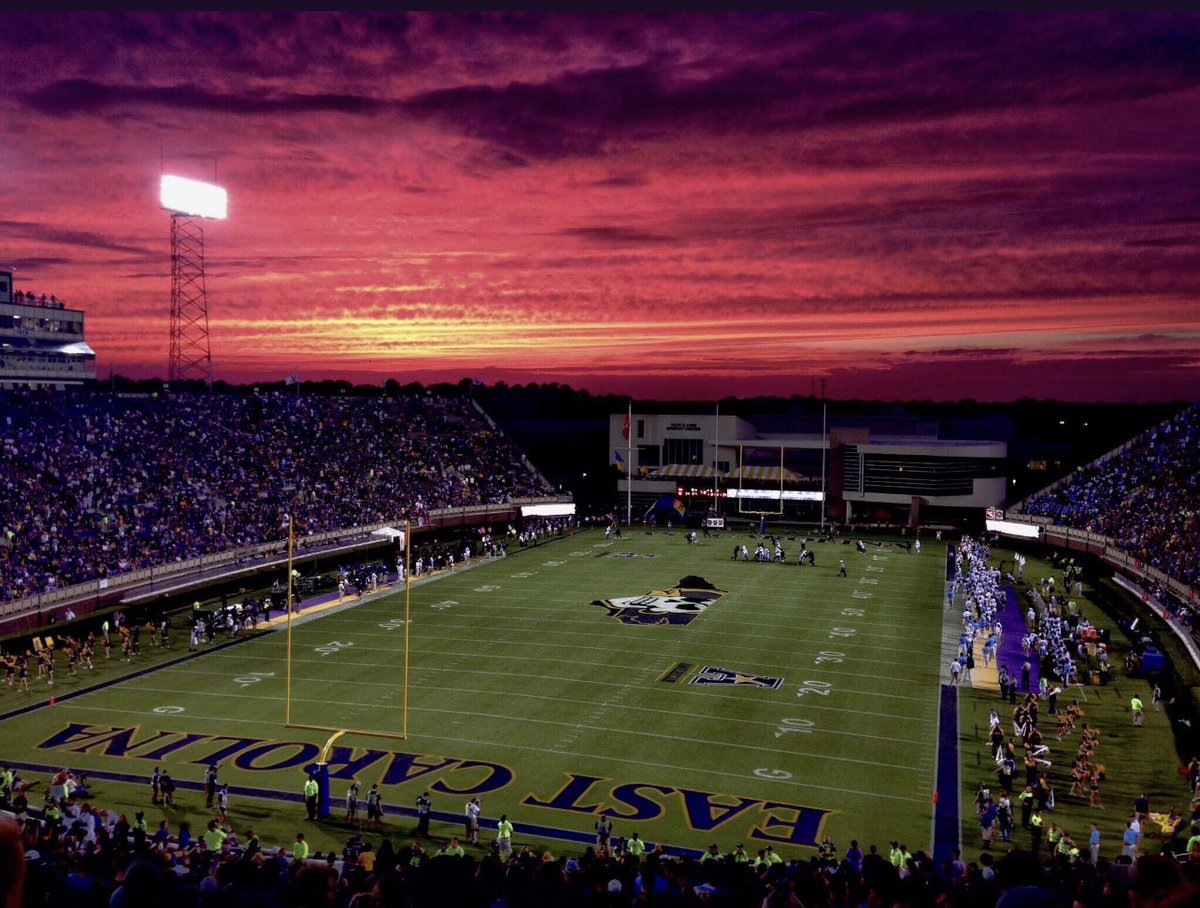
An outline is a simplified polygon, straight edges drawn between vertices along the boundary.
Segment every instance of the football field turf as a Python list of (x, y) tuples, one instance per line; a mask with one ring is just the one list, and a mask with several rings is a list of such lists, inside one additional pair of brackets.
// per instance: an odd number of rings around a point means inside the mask
[[(840, 845), (904, 839), (913, 849), (929, 847), (935, 775), (945, 567), (941, 546), (927, 545), (922, 555), (876, 540), (862, 554), (846, 543), (809, 541), (817, 564), (796, 566), (802, 536), (783, 535), (788, 564), (732, 561), (734, 542), (756, 548), (754, 537), (730, 532), (689, 545), (682, 532), (627, 533), (623, 540), (588, 531), (471, 566), (412, 585), (407, 613), (404, 587), (294, 622), (291, 631), (291, 723), (325, 728), (368, 730), (406, 738), (344, 733), (328, 752), (335, 818), (351, 776), (382, 789), (388, 829), (405, 838), (414, 826), (409, 809), (423, 790), (433, 796), (435, 837), (458, 833), (466, 799), (481, 796), (485, 829), (504, 813), (517, 823), (517, 842), (591, 842), (598, 817), (611, 817), (615, 834), (690, 850), (737, 844), (805, 857), (826, 832)], [(31, 769), (68, 765), (94, 774), (96, 801), (115, 800), (120, 781), (138, 781), (144, 793), (126, 800), (144, 806), (152, 826), (163, 813), (149, 806), (146, 779), (157, 764), (185, 783), (198, 781), (211, 761), (234, 789), (232, 822), (272, 830), (284, 845), (304, 813), (298, 801), (306, 767), (318, 759), (330, 732), (284, 725), (288, 631), (276, 630), (146, 672), (5, 719), (3, 757)], [(198, 793), (184, 790), (177, 799), (200, 822), (208, 817)], [(14, 691), (3, 692), (5, 714), (22, 702)]]

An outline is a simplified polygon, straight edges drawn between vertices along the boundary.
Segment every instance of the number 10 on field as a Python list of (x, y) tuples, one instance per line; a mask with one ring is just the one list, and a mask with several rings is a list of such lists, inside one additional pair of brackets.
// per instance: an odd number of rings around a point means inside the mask
[(816, 724), (810, 720), (797, 718), (784, 718), (775, 732), (775, 736), (777, 739), (788, 733), (810, 733)]

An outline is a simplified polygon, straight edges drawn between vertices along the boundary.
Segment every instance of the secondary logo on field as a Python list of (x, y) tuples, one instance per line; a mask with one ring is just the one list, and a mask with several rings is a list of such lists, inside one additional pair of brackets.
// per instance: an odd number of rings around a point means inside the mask
[(602, 557), (610, 558), (625, 559), (643, 558), (644, 559), (654, 559), (660, 557), (656, 553), (641, 553), (629, 551), (619, 551), (615, 552), (604, 553)]
[(665, 683), (677, 683), (681, 681), (689, 674), (693, 667), (693, 663), (681, 662), (676, 662), (673, 666), (666, 671), (658, 680)]
[(690, 684), (752, 686), (770, 690), (778, 689), (783, 684), (783, 679), (769, 676), (764, 676), (713, 666), (705, 666), (691, 679)]
[(659, 590), (650, 590), (646, 595), (596, 600), (591, 603), (606, 608), (609, 616), (627, 624), (658, 624), (687, 625), (727, 593), (700, 577), (691, 575), (681, 579), (675, 588)]

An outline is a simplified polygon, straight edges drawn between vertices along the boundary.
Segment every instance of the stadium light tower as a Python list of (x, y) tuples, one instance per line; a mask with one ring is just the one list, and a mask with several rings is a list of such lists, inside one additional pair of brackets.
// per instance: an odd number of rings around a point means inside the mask
[(163, 174), (161, 180), (160, 205), (171, 213), (171, 246), (172, 282), (168, 379), (172, 381), (200, 378), (211, 387), (212, 366), (208, 324), (203, 227), (203, 219), (225, 219), (227, 212), (227, 193), (223, 187), (182, 177)]

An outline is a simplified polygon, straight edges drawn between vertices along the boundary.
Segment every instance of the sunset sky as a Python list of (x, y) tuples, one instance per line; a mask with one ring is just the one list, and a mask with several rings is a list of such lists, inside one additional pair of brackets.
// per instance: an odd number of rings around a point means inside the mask
[(17, 289), (53, 293), (84, 312), (101, 375), (166, 376), (170, 303), (170, 216), (158, 206), (158, 179), (164, 170), (227, 186), (230, 218), (205, 225), (213, 377), (230, 381), (337, 378), (359, 381), (552, 381), (644, 399), (809, 393), (824, 379), (830, 398), (1009, 400), (1024, 396), (1078, 400), (1200, 400), (1200, 18), (1195, 15), (989, 14), (67, 14), (0, 14), (8, 51), (3, 56), (0, 268), (14, 268)]

